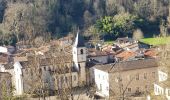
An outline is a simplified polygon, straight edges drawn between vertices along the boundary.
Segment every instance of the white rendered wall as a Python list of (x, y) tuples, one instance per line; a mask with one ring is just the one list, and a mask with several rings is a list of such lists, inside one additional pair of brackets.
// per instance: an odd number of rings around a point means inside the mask
[(159, 82), (166, 81), (168, 77), (168, 74), (162, 71), (158, 71)]
[(109, 97), (109, 79), (108, 75), (109, 77), (108, 73), (101, 70), (95, 69), (94, 67), (94, 75), (95, 79), (94, 80), (98, 90), (97, 92), (98, 92), (107, 97)]
[(164, 88), (163, 88), (156, 84), (154, 84), (154, 94), (157, 95), (164, 95)]
[[(165, 92), (167, 100), (170, 100), (170, 88), (166, 88)], [(169, 91), (169, 95), (168, 93)]]
[(8, 49), (5, 47), (0, 46), (0, 53), (8, 53)]
[(104, 56), (100, 56), (94, 57), (90, 57), (90, 59), (94, 59), (101, 63), (106, 64), (104, 63), (108, 63), (108, 59), (109, 59), (108, 55)]
[(5, 72), (5, 68), (3, 64), (2, 66), (0, 63), (0, 72)]
[[(73, 47), (73, 53), (72, 51), (73, 56), (73, 60), (75, 64), (77, 69), (79, 70), (79, 65), (78, 67), (79, 62), (86, 62), (86, 48), (84, 47), (80, 47), (76, 48), (78, 47)], [(83, 49), (83, 54), (80, 53), (81, 49)]]
[(19, 62), (15, 62), (14, 65), (14, 73), (15, 87), (15, 95), (22, 95), (23, 93), (23, 85), (22, 72), (22, 67), (20, 63)]

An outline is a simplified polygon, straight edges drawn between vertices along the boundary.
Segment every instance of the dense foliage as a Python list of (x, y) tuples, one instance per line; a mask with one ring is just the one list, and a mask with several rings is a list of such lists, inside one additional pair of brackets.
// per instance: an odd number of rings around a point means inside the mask
[(131, 33), (135, 27), (140, 28), (143, 30), (159, 30), (159, 23), (162, 18), (166, 20), (168, 15), (169, 0), (0, 0), (0, 24), (1, 38), (4, 34), (6, 38), (9, 35), (14, 34), (18, 41), (25, 40), (31, 40), (36, 38), (40, 36), (45, 37), (50, 37), (52, 34), (52, 37), (60, 37), (66, 35), (67, 33), (75, 31), (78, 28), (82, 30), (86, 30), (93, 25), (97, 23), (97, 28), (101, 28), (98, 32), (107, 34), (108, 33), (113, 36), (125, 35)]
[(138, 19), (134, 16), (128, 13), (122, 13), (118, 14), (112, 17), (110, 16), (106, 16), (97, 21), (96, 26), (100, 33), (103, 33), (104, 35), (106, 34), (110, 34), (108, 35), (113, 36), (115, 37), (119, 35), (120, 36), (125, 36), (129, 34), (127, 33), (132, 33), (132, 31), (135, 27), (135, 23), (134, 22)]

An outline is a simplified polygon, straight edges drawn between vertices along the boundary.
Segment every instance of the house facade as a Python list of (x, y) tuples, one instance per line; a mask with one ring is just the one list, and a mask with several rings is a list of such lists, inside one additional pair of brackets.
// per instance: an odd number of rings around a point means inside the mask
[(95, 84), (96, 82), (95, 86), (96, 84), (96, 90), (97, 88), (96, 94), (100, 95), (98, 96), (102, 96), (108, 98), (109, 98), (109, 73), (108, 73), (104, 71), (102, 71), (98, 69), (93, 69), (94, 73), (94, 77), (93, 80)]
[[(158, 67), (155, 59), (143, 59), (145, 60), (128, 61), (116, 63), (101, 65), (95, 65), (95, 66), (91, 68), (92, 72), (91, 76), (92, 74), (91, 82), (94, 82), (99, 89), (97, 92), (101, 92), (101, 96), (108, 97), (112, 98), (110, 97), (116, 98), (115, 96), (121, 96), (125, 97), (136, 96), (149, 93), (152, 89), (153, 91), (153, 83), (158, 81), (158, 72), (157, 74)], [(100, 86), (104, 88), (106, 88), (101, 90), (100, 91)], [(107, 95), (105, 94), (106, 92), (107, 94)], [(96, 72), (97, 70), (97, 74)], [(107, 93), (106, 91), (107, 89)]]
[(92, 60), (97, 62), (95, 63), (100, 63), (104, 64), (109, 63), (114, 61), (114, 54), (112, 53), (104, 52), (106, 51), (97, 50), (93, 48), (94, 49), (88, 49), (88, 52), (87, 56), (88, 55), (87, 57), (88, 61)]
[(21, 62), (15, 62), (13, 66), (14, 66), (14, 72), (13, 79), (14, 77), (13, 82), (15, 85), (15, 95), (22, 95), (23, 93), (23, 76), (22, 67), (20, 63)]
[[(68, 51), (65, 50), (68, 50), (68, 47), (61, 46), (57, 45), (54, 45), (50, 47), (49, 51), (40, 55), (38, 53), (38, 55), (33, 53), (31, 56), (28, 56), (28, 61), (25, 62), (21, 65), (24, 66), (23, 71), (23, 76), (24, 92), (28, 92), (31, 91), (33, 85), (29, 83), (35, 80), (37, 80), (37, 84), (40, 80), (41, 81), (47, 86), (46, 88), (51, 91), (61, 90), (64, 89), (78, 87), (78, 86), (81, 87), (85, 85), (86, 85), (86, 69), (85, 71), (86, 63), (86, 56), (87, 58), (86, 47), (84, 46), (84, 42), (80, 35), (78, 33), (74, 44)], [(44, 84), (39, 84), (39, 86), (43, 85)], [(36, 73), (32, 72), (35, 71), (36, 71)], [(73, 52), (68, 52), (71, 51)]]
[(170, 100), (170, 81), (163, 81), (165, 82), (155, 83), (154, 86), (154, 94), (157, 96), (162, 96), (162, 98), (169, 100)]
[(0, 72), (0, 98), (1, 100), (6, 97), (9, 96), (9, 97), (13, 95), (12, 93), (13, 89), (12, 86), (11, 77), (12, 77), (10, 73), (6, 72)]
[(20, 62), (14, 62), (16, 63), (1, 65), (0, 67), (0, 71), (6, 73), (4, 72), (9, 73), (11, 74), (11, 78), (12, 86), (16, 89), (14, 91), (14, 95), (22, 95), (23, 93), (23, 77), (22, 73), (23, 75), (22, 70), (22, 65), (21, 67)]
[(1, 46), (0, 47), (0, 53), (10, 54), (14, 52), (15, 50), (16, 49), (12, 46), (5, 47)]
[(0, 58), (0, 72), (3, 73), (9, 73), (11, 75), (11, 79), (12, 85), (15, 89), (14, 91), (14, 95), (22, 95), (23, 91), (23, 87), (22, 84), (23, 86), (22, 77), (23, 77), (22, 74), (22, 65), (21, 67), (20, 62), (16, 61), (18, 62), (13, 61), (12, 57), (10, 55), (15, 49), (12, 47), (7, 47), (9, 48), (5, 47), (4, 48), (2, 47), (1, 46), (1, 50), (0, 53), (1, 51)]
[(156, 96), (160, 96), (165, 99), (170, 100), (170, 82), (168, 74), (168, 72), (160, 69), (158, 71), (159, 81), (155, 83), (154, 84), (154, 93)]
[(132, 38), (125, 37), (123, 38), (118, 38), (114, 44), (114, 45), (124, 49), (124, 50), (128, 50), (135, 51), (139, 49), (138, 41), (132, 39)]

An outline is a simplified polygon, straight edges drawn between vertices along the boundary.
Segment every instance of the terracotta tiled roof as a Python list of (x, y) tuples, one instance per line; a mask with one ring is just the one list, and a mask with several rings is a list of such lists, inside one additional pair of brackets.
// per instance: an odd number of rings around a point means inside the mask
[(102, 47), (102, 51), (109, 52), (113, 54), (116, 52), (112, 50), (113, 46), (111, 45), (107, 45), (106, 47)]
[(144, 54), (145, 56), (152, 57), (156, 57), (157, 56), (157, 52), (155, 50), (149, 49), (150, 50), (146, 50)]
[(133, 57), (137, 54), (135, 52), (131, 51), (124, 51), (116, 55), (116, 57), (121, 58), (123, 60), (128, 60), (128, 59)]

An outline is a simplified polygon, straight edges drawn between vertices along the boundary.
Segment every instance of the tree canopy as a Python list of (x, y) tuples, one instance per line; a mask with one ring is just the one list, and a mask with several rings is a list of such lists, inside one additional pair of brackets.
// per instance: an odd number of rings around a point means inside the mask
[(113, 36), (115, 37), (119, 35), (120, 36), (125, 36), (132, 32), (135, 27), (135, 25), (134, 21), (137, 19), (136, 16), (134, 16), (128, 13), (122, 13), (118, 14), (114, 16), (105, 16), (105, 17), (98, 20), (97, 20), (96, 24), (96, 28), (98, 29), (101, 34), (110, 34), (108, 35)]
[(4, 35), (9, 34), (14, 34), (17, 38), (18, 41), (35, 39), (35, 38), (40, 36), (45, 37), (50, 36), (59, 38), (69, 33), (74, 31), (74, 29), (78, 27), (79, 29), (84, 31), (95, 24), (99, 30), (102, 35), (107, 33), (111, 36), (119, 36), (126, 35), (132, 32), (134, 28), (139, 28), (145, 33), (143, 30), (149, 31), (152, 30), (159, 30), (160, 19), (167, 19), (169, 7), (169, 0), (0, 0), (0, 25), (0, 29)]

